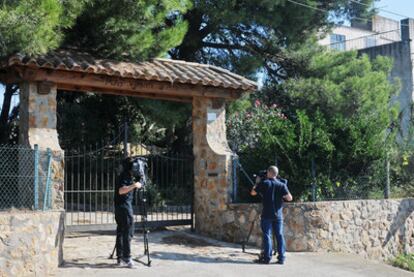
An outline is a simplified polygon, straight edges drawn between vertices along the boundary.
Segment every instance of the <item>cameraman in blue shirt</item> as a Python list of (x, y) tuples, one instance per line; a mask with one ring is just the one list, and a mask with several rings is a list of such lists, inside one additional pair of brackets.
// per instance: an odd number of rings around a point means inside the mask
[(287, 180), (283, 181), (277, 178), (278, 174), (278, 168), (275, 166), (270, 166), (267, 170), (267, 178), (263, 180), (259, 177), (256, 178), (256, 185), (251, 189), (251, 195), (255, 197), (258, 193), (262, 195), (262, 200), (263, 208), (261, 216), (261, 225), (263, 236), (264, 251), (262, 256), (254, 262), (262, 264), (269, 264), (272, 256), (272, 231), (274, 232), (277, 242), (278, 264), (284, 264), (285, 260), (285, 242), (283, 232), (283, 215), (282, 210), (284, 201), (292, 201), (292, 196), (287, 187)]

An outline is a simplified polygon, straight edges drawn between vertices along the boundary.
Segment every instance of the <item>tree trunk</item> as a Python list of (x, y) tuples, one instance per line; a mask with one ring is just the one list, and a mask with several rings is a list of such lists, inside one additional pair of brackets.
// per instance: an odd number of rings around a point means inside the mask
[(8, 135), (7, 128), (10, 110), (11, 108), (11, 102), (13, 94), (16, 92), (17, 88), (15, 85), (9, 84), (5, 86), (5, 89), (3, 103), (0, 116), (0, 143), (5, 143), (9, 134)]
[(204, 32), (200, 30), (203, 22), (202, 18), (203, 14), (197, 10), (193, 9), (185, 14), (184, 18), (188, 23), (188, 29), (186, 34), (181, 44), (171, 51), (170, 54), (173, 59), (178, 59), (193, 62), (198, 62), (196, 52), (202, 49), (202, 44), (203, 40), (208, 34), (208, 32)]

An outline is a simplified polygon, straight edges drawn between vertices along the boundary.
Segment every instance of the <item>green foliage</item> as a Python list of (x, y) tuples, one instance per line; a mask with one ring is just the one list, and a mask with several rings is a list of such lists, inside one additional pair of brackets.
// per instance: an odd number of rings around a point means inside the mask
[(152, 183), (149, 179), (147, 184), (146, 186), (146, 190), (148, 201), (147, 206), (148, 204), (148, 208), (157, 209), (157, 208), (161, 208), (166, 206), (165, 200), (162, 195), (161, 191), (157, 184)]
[(413, 142), (414, 136), (412, 127), (409, 131), (407, 136), (403, 138), (399, 137), (393, 146), (390, 150), (388, 154), (388, 158), (390, 163), (390, 179), (391, 187), (390, 189), (391, 197), (395, 198), (414, 197), (414, 146)]
[(391, 261), (391, 264), (394, 266), (410, 271), (414, 272), (414, 254), (402, 254), (400, 255)]
[(137, 1), (125, 0), (114, 1), (108, 0), (89, 0), (83, 12), (78, 18), (74, 27), (66, 30), (65, 46), (71, 46), (92, 53), (96, 56), (108, 58), (139, 60), (143, 60), (165, 54), (171, 48), (181, 43), (187, 29), (187, 24), (182, 19), (181, 14), (185, 13), (191, 5), (187, 0), (178, 1), (162, 0), (163, 1), (149, 0), (141, 0)]
[(59, 46), (63, 37), (62, 31), (66, 28), (70, 28), (83, 7), (85, 0), (67, 0), (63, 1), (55, 0), (34, 0), (20, 1), (2, 0), (0, 6), (0, 56), (5, 56), (17, 51), (29, 54), (33, 54), (44, 53)]
[[(210, 1), (193, 1), (193, 7), (183, 17), (188, 23), (188, 30), (182, 44), (169, 52), (173, 58), (213, 64), (227, 68), (250, 77), (254, 77), (258, 69), (263, 69), (274, 78), (285, 78), (298, 68), (292, 66), (294, 61), (285, 50), (302, 43), (319, 31), (326, 31), (332, 24), (332, 17), (346, 19), (351, 19), (357, 17), (369, 18), (372, 14), (372, 10), (362, 5), (345, 0), (331, 0), (327, 1), (307, 0), (297, 1), (312, 8), (306, 7), (284, 0), (243, 0), (239, 1), (229, 0), (214, 0)], [(362, 4), (372, 4), (374, 0), (361, 0)]]
[[(58, 93), (58, 129), (61, 146), (67, 149), (83, 144), (93, 144), (105, 138), (121, 135), (120, 127), (127, 119), (129, 127), (129, 142), (135, 143), (154, 144), (164, 147), (170, 147), (175, 141), (172, 134), (168, 133), (185, 124), (188, 117), (191, 112), (187, 105), (172, 103), (163, 103), (158, 101), (146, 100), (136, 98), (94, 94), (76, 93), (67, 94), (65, 93)], [(170, 109), (164, 109), (167, 105)]]
[(383, 185), (385, 178), (385, 159), (395, 137), (395, 131), (391, 128), (397, 119), (398, 107), (389, 105), (390, 97), (395, 94), (399, 87), (389, 83), (387, 79), (392, 63), (386, 58), (379, 58), (371, 62), (366, 56), (358, 57), (356, 52), (337, 53), (329, 52), (321, 52), (313, 55), (308, 65), (303, 71), (303, 77), (289, 79), (279, 85), (268, 83), (257, 96), (254, 107), (249, 108), (243, 112), (230, 115), (228, 122), (228, 130), (231, 147), (240, 153), (242, 158), (248, 154), (255, 163), (252, 170), (263, 169), (277, 160), (281, 170), (281, 175), (289, 179), (290, 188), (297, 196), (305, 200), (309, 197), (310, 185), (314, 179), (311, 173), (312, 160), (316, 165), (315, 176), (319, 198), (340, 198), (367, 197), (370, 190)]

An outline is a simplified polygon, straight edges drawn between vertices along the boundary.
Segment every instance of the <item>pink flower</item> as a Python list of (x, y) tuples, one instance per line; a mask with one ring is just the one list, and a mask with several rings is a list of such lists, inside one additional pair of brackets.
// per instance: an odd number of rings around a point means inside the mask
[(256, 108), (260, 106), (261, 104), (260, 100), (256, 99), (258, 100), (255, 100), (255, 106)]

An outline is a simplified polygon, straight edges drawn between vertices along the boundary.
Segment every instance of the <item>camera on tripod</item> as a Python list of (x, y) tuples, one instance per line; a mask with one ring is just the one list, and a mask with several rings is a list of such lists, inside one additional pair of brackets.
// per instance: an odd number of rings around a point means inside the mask
[(140, 157), (135, 157), (137, 158), (133, 158), (132, 168), (133, 176), (135, 179), (142, 183), (142, 185), (146, 185), (147, 178), (146, 173), (148, 167), (147, 160), (146, 158)]
[(267, 177), (267, 170), (260, 170), (257, 174), (253, 174), (253, 179), (256, 179), (258, 177), (263, 180), (264, 179), (268, 178)]
[(130, 157), (126, 159), (125, 158), (123, 165), (122, 165), (124, 169), (128, 169), (131, 171), (133, 180), (136, 181), (140, 182), (143, 186), (145, 186), (147, 182), (147, 174), (146, 174), (148, 166), (147, 159), (143, 157)]

